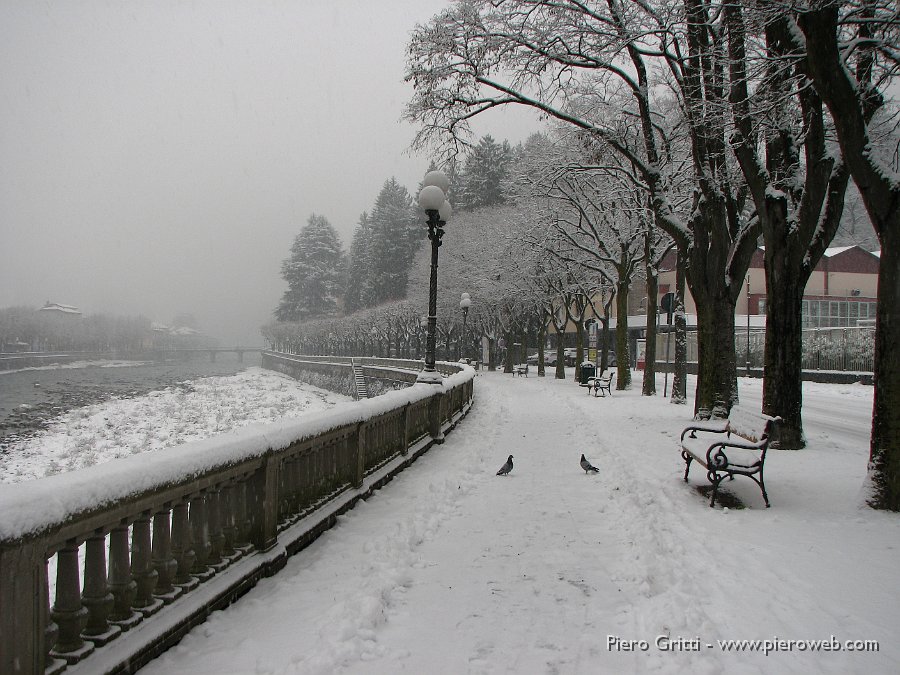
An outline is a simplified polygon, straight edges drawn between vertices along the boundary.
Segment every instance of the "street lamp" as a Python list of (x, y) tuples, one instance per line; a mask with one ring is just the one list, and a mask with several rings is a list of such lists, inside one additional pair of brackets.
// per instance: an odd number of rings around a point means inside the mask
[(436, 331), (438, 250), (444, 233), (443, 229), (452, 214), (452, 209), (446, 198), (446, 193), (449, 188), (449, 180), (442, 171), (430, 171), (423, 180), (423, 187), (418, 196), (418, 204), (427, 214), (428, 237), (431, 242), (431, 258), (429, 300), (429, 309), (426, 342), (425, 366), (417, 378), (417, 382), (440, 384), (443, 378), (435, 371), (435, 339)]
[(463, 347), (462, 349), (461, 358), (466, 358), (467, 349), (466, 346), (466, 325), (467, 315), (472, 302), (469, 293), (461, 293), (461, 299), (459, 305), (463, 314), (462, 343)]

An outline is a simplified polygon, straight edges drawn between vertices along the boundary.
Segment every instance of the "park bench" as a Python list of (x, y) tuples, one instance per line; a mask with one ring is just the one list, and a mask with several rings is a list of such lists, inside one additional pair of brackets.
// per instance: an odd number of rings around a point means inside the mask
[(606, 396), (607, 394), (611, 395), (611, 388), (615, 373), (614, 371), (611, 371), (607, 374), (602, 374), (599, 376), (588, 378), (587, 383), (588, 391), (589, 395), (598, 396)]
[(517, 364), (513, 366), (513, 370), (512, 372), (513, 376), (523, 376), (527, 377), (528, 373), (528, 363), (524, 364)]
[(776, 426), (781, 421), (781, 417), (771, 417), (740, 406), (734, 405), (727, 420), (713, 420), (695, 423), (685, 428), (681, 435), (681, 454), (686, 463), (684, 478), (686, 483), (692, 461), (696, 461), (707, 469), (707, 478), (713, 486), (710, 507), (714, 506), (719, 484), (727, 477), (733, 480), (735, 475), (748, 476), (760, 487), (767, 509), (770, 505), (764, 483), (764, 466), (768, 447)]

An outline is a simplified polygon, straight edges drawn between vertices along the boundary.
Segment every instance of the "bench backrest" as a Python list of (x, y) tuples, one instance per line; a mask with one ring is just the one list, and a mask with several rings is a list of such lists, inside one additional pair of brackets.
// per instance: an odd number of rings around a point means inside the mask
[(753, 442), (759, 441), (764, 437), (771, 437), (775, 430), (775, 426), (781, 418), (769, 416), (738, 404), (733, 406), (730, 412), (728, 425), (731, 431)]

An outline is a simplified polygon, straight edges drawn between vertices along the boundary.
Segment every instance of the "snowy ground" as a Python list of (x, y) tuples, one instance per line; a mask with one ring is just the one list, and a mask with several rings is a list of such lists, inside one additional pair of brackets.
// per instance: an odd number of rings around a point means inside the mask
[[(872, 390), (864, 386), (809, 384), (806, 388), (808, 450), (769, 452), (766, 481), (773, 508), (765, 509), (756, 484), (740, 477), (728, 486), (748, 509), (711, 509), (693, 487), (706, 481), (700, 470), (692, 471), (692, 486), (685, 485), (676, 440), (690, 416), (690, 407), (670, 405), (663, 397), (641, 398), (638, 389), (595, 400), (571, 382), (486, 373), (476, 379), (476, 406), (442, 446), (437, 446), (369, 500), (341, 518), (337, 526), (226, 611), (217, 613), (144, 671), (148, 673), (648, 673), (900, 673), (900, 647), (896, 640), (900, 578), (896, 562), (900, 516), (862, 508), (859, 491), (864, 482)], [(741, 380), (742, 399), (759, 405), (760, 381)], [(581, 451), (602, 471), (588, 476), (577, 465)], [(847, 651), (858, 640), (877, 640), (878, 652)], [(494, 475), (509, 453), (516, 466), (508, 478)], [(725, 640), (760, 640), (755, 646), (727, 650)]]
[(10, 447), (0, 458), (0, 483), (18, 482), (85, 467), (133, 454), (175, 446), (255, 423), (271, 422), (329, 408), (339, 402), (351, 401), (348, 397), (305, 385), (279, 373), (253, 367), (235, 375), (200, 378), (182, 387), (171, 387), (142, 396), (115, 399), (102, 403), (75, 409), (58, 417), (45, 432)]

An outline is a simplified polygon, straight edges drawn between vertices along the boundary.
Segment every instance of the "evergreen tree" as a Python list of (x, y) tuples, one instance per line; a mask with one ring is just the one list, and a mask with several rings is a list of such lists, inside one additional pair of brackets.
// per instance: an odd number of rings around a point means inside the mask
[(343, 292), (344, 256), (337, 232), (325, 217), (313, 214), (292, 243), (291, 256), (282, 263), (282, 276), (288, 284), (288, 289), (284, 294), (275, 314), (278, 321), (301, 321), (306, 319), (334, 315), (338, 308), (338, 300)]
[(363, 290), (369, 277), (372, 230), (368, 214), (364, 212), (360, 217), (349, 251), (346, 275), (344, 301), (344, 314), (350, 314), (366, 306), (363, 301)]
[(362, 291), (363, 306), (370, 307), (392, 300), (406, 298), (409, 270), (413, 256), (425, 234), (425, 228), (418, 223), (409, 192), (392, 177), (384, 185), (377, 199), (370, 218), (369, 270)]
[(502, 184), (508, 176), (513, 153), (508, 141), (499, 144), (489, 135), (485, 135), (471, 151), (467, 158), (459, 180), (459, 187), (457, 194), (458, 207), (471, 210), (482, 207), (500, 205), (506, 202)]

